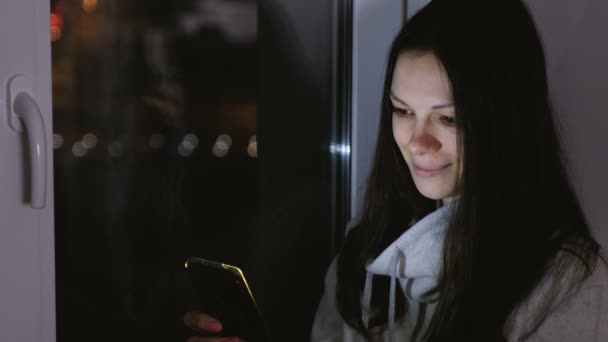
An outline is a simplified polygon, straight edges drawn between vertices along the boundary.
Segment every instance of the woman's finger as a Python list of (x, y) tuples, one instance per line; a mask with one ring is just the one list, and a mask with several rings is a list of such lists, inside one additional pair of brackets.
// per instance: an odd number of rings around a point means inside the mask
[(223, 329), (221, 322), (214, 318), (204, 313), (197, 311), (189, 311), (184, 316), (184, 324), (191, 329), (195, 329), (212, 332), (219, 332)]
[(189, 338), (188, 337), (187, 342), (244, 342), (243, 340), (236, 337), (207, 337), (193, 336)]

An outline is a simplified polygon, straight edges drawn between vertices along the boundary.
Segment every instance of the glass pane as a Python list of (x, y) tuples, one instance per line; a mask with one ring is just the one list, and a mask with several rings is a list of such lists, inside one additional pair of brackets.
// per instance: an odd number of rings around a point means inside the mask
[(249, 280), (274, 340), (305, 341), (322, 287), (322, 277), (331, 255), (332, 238), (336, 235), (331, 172), (332, 158), (331, 149), (331, 3), (324, 1), (316, 10), (326, 37), (307, 41), (325, 47), (312, 58), (321, 66), (302, 57), (304, 45), (294, 39), (300, 28), (289, 21), (289, 13), (272, 2), (261, 4), (254, 0), (77, 0), (51, 0), (55, 158), (56, 252), (58, 341), (180, 341), (189, 333), (181, 325), (182, 314), (189, 305), (182, 262), (191, 255), (241, 266)]

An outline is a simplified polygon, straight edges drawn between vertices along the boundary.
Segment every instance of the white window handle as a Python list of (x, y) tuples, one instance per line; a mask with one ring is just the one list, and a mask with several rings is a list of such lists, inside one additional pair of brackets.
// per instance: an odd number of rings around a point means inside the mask
[(47, 175), (47, 154), (46, 133), (44, 121), (43, 117), (37, 104), (33, 98), (23, 86), (25, 81), (23, 75), (15, 75), (9, 80), (7, 98), (8, 105), (9, 125), (12, 129), (18, 132), (23, 132), (22, 122), (26, 132), (29, 144), (31, 175), (31, 207), (35, 209), (40, 209), (45, 207), (46, 201)]

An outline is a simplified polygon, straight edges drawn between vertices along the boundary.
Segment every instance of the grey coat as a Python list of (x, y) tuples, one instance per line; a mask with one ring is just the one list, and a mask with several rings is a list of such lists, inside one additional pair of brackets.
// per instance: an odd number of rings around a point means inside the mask
[[(391, 277), (393, 282), (399, 282), (406, 298), (408, 315), (395, 323), (394, 316), (394, 294), (389, 295), (389, 327), (383, 335), (376, 337), (374, 341), (391, 341), (419, 342), (427, 328), (436, 306), (439, 294), (431, 290), (437, 285), (441, 262), (440, 258), (451, 207), (447, 205), (431, 213), (415, 224), (378, 256), (367, 268), (368, 275), (362, 300), (364, 325), (367, 319), (365, 313), (371, 299), (371, 274), (379, 274)], [(585, 280), (581, 287), (570, 291), (561, 291), (556, 298), (547, 298), (548, 289), (553, 286), (567, 285), (570, 276), (574, 276), (582, 265), (573, 262), (572, 270), (558, 279), (551, 274), (547, 275), (528, 298), (513, 311), (504, 328), (504, 335), (509, 342), (608, 342), (608, 266), (599, 260), (594, 271), (590, 277)], [(344, 322), (337, 310), (335, 297), (336, 277), (336, 259), (330, 266), (325, 279), (325, 290), (318, 308), (312, 330), (311, 341), (316, 342), (357, 342), (366, 340)], [(536, 310), (547, 305), (550, 309), (551, 314), (538, 320), (533, 320)]]

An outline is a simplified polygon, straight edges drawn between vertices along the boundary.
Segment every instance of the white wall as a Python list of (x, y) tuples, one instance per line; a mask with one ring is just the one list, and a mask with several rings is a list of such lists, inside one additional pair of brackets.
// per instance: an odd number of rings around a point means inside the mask
[(392, 40), (402, 26), (404, 9), (402, 0), (353, 0), (353, 38), (352, 117), (351, 174), (351, 216), (356, 217), (359, 211), (364, 191), (364, 186), (369, 173), (369, 168), (375, 145), (380, 113), (381, 96), (388, 53)]
[(608, 12), (608, 1), (594, 0), (527, 0), (544, 42), (547, 61), (551, 96), (557, 115), (562, 127), (562, 137), (570, 166), (573, 182), (591, 226), (602, 245), (608, 247), (608, 207), (603, 196), (608, 195), (608, 105), (608, 37), (608, 23), (605, 19)]

